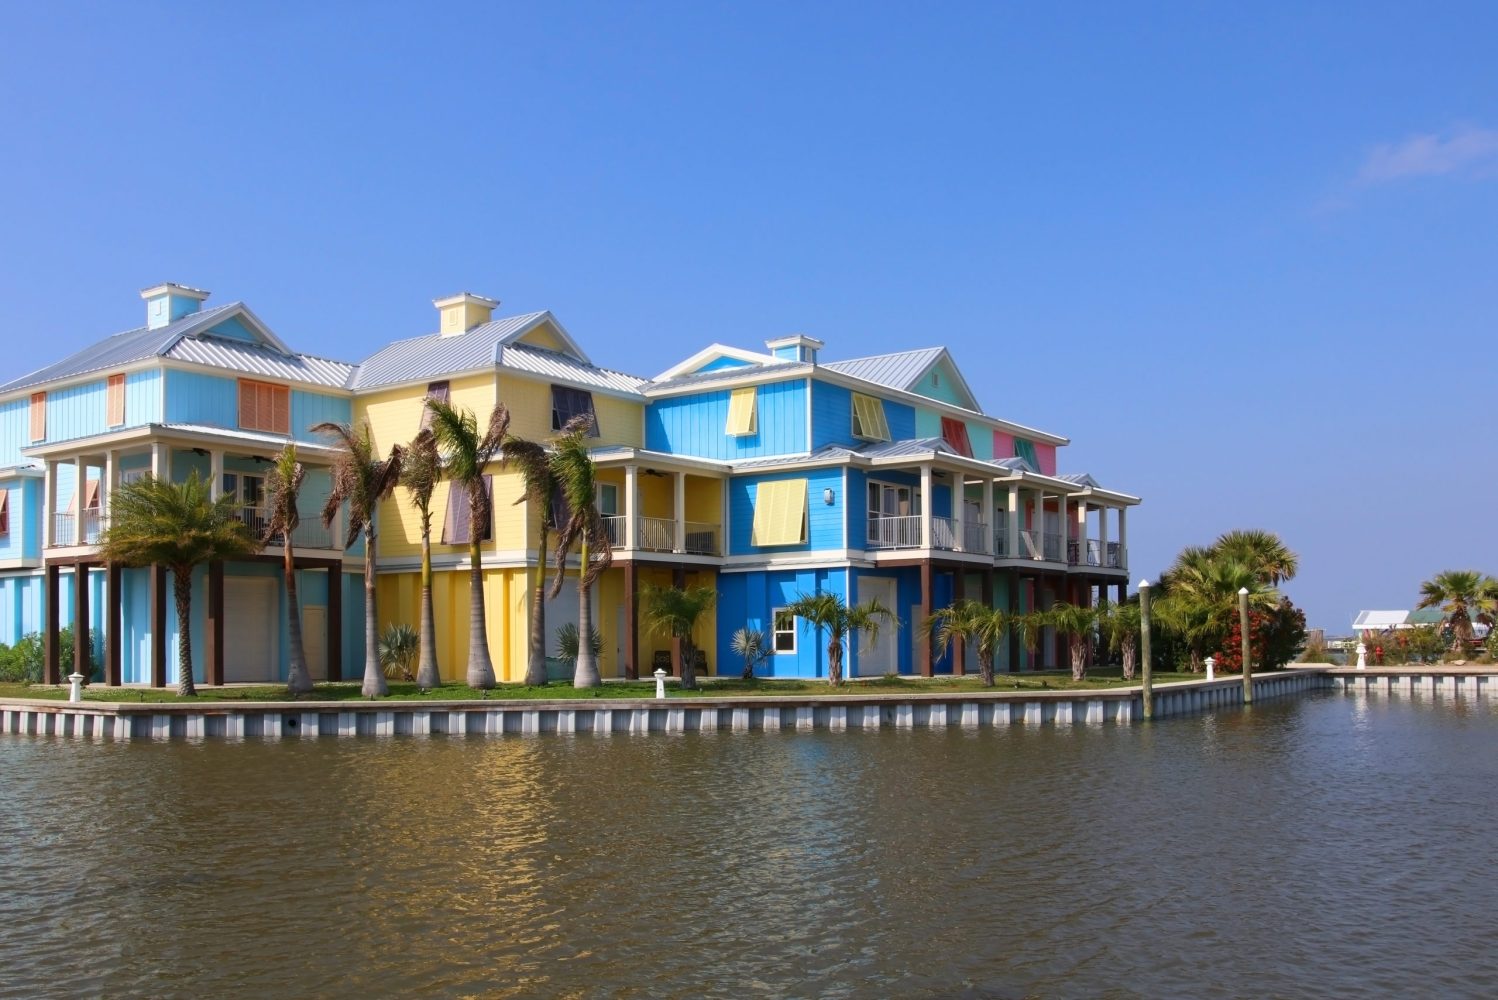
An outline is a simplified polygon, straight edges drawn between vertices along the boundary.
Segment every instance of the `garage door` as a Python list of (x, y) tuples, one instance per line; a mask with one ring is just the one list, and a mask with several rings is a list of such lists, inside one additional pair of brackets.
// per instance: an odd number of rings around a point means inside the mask
[(245, 578), (225, 577), (225, 681), (231, 683), (279, 681), (278, 633), (275, 610), (278, 581), (268, 578)]

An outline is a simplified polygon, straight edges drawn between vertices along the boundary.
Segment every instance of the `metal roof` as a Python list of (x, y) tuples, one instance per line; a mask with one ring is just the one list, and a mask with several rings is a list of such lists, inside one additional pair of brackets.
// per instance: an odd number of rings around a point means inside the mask
[(1359, 612), (1353, 623), (1354, 631), (1392, 628), (1404, 625), (1409, 614), (1408, 610), (1367, 610)]
[(775, 363), (741, 365), (705, 372), (693, 373), (647, 383), (646, 388), (650, 390), (707, 385), (713, 383), (763, 375), (773, 377), (811, 371), (814, 367), (811, 363), (796, 361), (784, 361)]
[(825, 363), (823, 367), (874, 383), (907, 391), (945, 351), (942, 347), (935, 347)]
[(303, 355), (286, 355), (265, 346), (240, 340), (205, 335), (197, 337), (184, 337), (169, 347), (163, 356), (175, 359), (288, 381), (296, 381), (334, 388), (344, 388), (356, 367), (350, 364)]
[(113, 368), (161, 355), (179, 339), (189, 333), (227, 317), (230, 312), (242, 307), (242, 303), (236, 302), (194, 313), (158, 329), (139, 328), (117, 334), (95, 343), (57, 362), (1, 385), (0, 395), (49, 382)]
[(546, 377), (626, 392), (637, 392), (647, 380), (594, 366), (577, 358), (514, 341), (547, 320), (554, 322), (548, 310), (495, 320), (458, 335), (444, 336), (435, 334), (394, 342), (360, 363), (348, 384), (351, 389), (362, 390), (421, 381), (499, 366)]

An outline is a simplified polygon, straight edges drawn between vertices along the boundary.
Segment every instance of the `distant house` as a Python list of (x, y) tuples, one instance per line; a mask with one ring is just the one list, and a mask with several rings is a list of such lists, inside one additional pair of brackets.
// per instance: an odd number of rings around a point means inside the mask
[[(1400, 610), (1374, 610), (1360, 611), (1352, 623), (1354, 634), (1360, 635), (1366, 632), (1380, 632), (1413, 628), (1419, 626), (1439, 626), (1445, 617), (1439, 608), (1422, 608), (1408, 611)], [(1474, 633), (1478, 639), (1486, 636), (1489, 627), (1484, 624), (1473, 622)]]

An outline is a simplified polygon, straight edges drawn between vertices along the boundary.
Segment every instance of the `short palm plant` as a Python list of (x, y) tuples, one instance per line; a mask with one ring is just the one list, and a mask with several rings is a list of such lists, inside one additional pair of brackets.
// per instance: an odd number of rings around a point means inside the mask
[(178, 694), (184, 696), (195, 696), (190, 633), (193, 568), (210, 562), (247, 557), (259, 547), (237, 515), (237, 501), (231, 495), (212, 500), (209, 485), (194, 472), (184, 483), (174, 483), (147, 476), (135, 482), (123, 484), (111, 493), (109, 526), (100, 543), (104, 559), (130, 566), (162, 565), (171, 572), (178, 629)]
[(1418, 608), (1439, 607), (1444, 617), (1442, 622), (1451, 634), (1451, 651), (1463, 652), (1475, 637), (1474, 621), (1492, 625), (1498, 610), (1498, 582), (1474, 570), (1447, 570), (1422, 583)]
[(1094, 608), (1057, 601), (1046, 613), (1049, 623), (1067, 640), (1072, 679), (1079, 682), (1085, 676), (1087, 667), (1087, 646), (1097, 619), (1097, 613)]
[(405, 624), (392, 624), (380, 633), (378, 647), (379, 660), (386, 676), (408, 681), (413, 680), (412, 664), (420, 654), (421, 639), (418, 631)]
[(933, 642), (940, 647), (947, 647), (959, 638), (973, 645), (978, 658), (982, 684), (987, 687), (995, 686), (994, 663), (996, 655), (1009, 632), (1009, 616), (1005, 611), (989, 607), (981, 602), (969, 599), (962, 599), (932, 615), (925, 627), (929, 630), (934, 629)]
[(685, 689), (696, 689), (696, 660), (697, 650), (692, 633), (703, 615), (715, 606), (717, 593), (712, 587), (696, 586), (688, 588), (647, 586), (643, 593), (644, 623), (649, 631), (678, 641), (680, 650), (680, 686)]
[(332, 436), (341, 445), (332, 470), (332, 487), (322, 510), (323, 525), (331, 527), (343, 507), (347, 505), (347, 530), (344, 547), (351, 547), (362, 533), (364, 539), (365, 643), (365, 669), (361, 692), (367, 698), (384, 696), (388, 690), (378, 653), (377, 615), (375, 578), (378, 532), (378, 511), (380, 502), (390, 496), (398, 483), (406, 449), (399, 445), (393, 446), (388, 457), (381, 459), (376, 452), (368, 422), (361, 422), (356, 428), (346, 424), (324, 422), (313, 427), (312, 432)]
[(432, 498), (442, 474), (442, 465), (435, 435), (429, 428), (422, 428), (408, 447), (400, 478), (401, 484), (408, 492), (419, 517), (421, 536), (420, 598), (420, 617), (418, 665), (415, 677), (419, 690), (429, 690), (441, 684), (436, 648), (431, 551)]
[[(1028, 612), (1011, 615), (1009, 619), (1009, 626), (1019, 638), (1021, 646), (1033, 657), (1037, 655), (1045, 630), (1050, 624), (1045, 611), (1032, 610)], [(1037, 658), (1033, 665), (1034, 669), (1039, 670), (1043, 668), (1043, 661)], [(1016, 663), (1015, 670), (1019, 669)]]
[(268, 513), (260, 541), (264, 545), (279, 539), (283, 548), (283, 578), (287, 596), (288, 634), (288, 691), (293, 695), (310, 693), (314, 686), (306, 661), (298, 595), (294, 551), (294, 533), (301, 523), (298, 505), (299, 495), (305, 476), (305, 468), (297, 457), (295, 445), (289, 443), (275, 456), (266, 481), (266, 499)]
[(1140, 608), (1138, 602), (1127, 602), (1120, 604), (1105, 603), (1099, 605), (1097, 611), (1099, 628), (1109, 649), (1120, 653), (1122, 660), (1122, 675), (1124, 679), (1132, 679), (1135, 672), (1142, 624)]
[(773, 654), (765, 631), (744, 627), (735, 631), (731, 639), (731, 648), (734, 653), (742, 658), (744, 662), (742, 680), (753, 680), (756, 666)]
[(843, 679), (842, 672), (845, 638), (864, 632), (875, 641), (882, 626), (894, 628), (899, 624), (892, 611), (873, 599), (863, 604), (848, 606), (839, 594), (822, 592), (813, 594), (802, 594), (785, 609), (787, 613), (803, 620), (806, 626), (827, 634), (828, 676), (830, 686), (839, 686)]

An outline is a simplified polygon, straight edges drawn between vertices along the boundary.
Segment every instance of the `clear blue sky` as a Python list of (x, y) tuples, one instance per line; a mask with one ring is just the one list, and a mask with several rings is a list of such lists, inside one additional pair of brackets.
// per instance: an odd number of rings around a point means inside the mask
[(10, 5), (0, 37), (0, 320), (10, 375), (141, 320), (140, 288), (167, 279), (213, 289), (215, 302), (241, 298), (300, 349), (354, 360), (384, 341), (434, 329), (431, 299), (463, 288), (503, 298), (505, 311), (552, 308), (600, 363), (649, 376), (712, 340), (751, 346), (792, 331), (824, 338), (830, 358), (946, 343), (992, 413), (1072, 436), (1062, 466), (1147, 498), (1129, 523), (1134, 576), (1155, 575), (1179, 548), (1239, 525), (1276, 529), (1303, 558), (1289, 591), (1315, 624), (1343, 630), (1359, 607), (1410, 607), (1421, 578), (1448, 566), (1498, 571), (1493, 348), (1498, 315), (1498, 8), (1491, 4), (1208, 5), (542, 4), (527, 7), (408, 5)]

